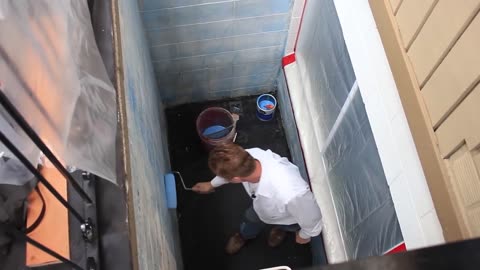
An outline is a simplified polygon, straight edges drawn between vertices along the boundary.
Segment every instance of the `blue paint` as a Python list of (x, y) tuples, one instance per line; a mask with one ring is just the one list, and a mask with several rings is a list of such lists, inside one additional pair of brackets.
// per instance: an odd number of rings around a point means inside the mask
[(166, 197), (167, 206), (169, 209), (173, 209), (177, 208), (177, 196), (176, 189), (175, 176), (171, 173), (167, 173), (164, 177)]
[(214, 125), (207, 128), (203, 131), (203, 136), (204, 136), (211, 139), (219, 139), (226, 136), (229, 132), (229, 129), (223, 126), (219, 125)]
[(263, 16), (272, 14), (287, 13), (289, 12), (292, 6), (293, 2), (292, 0), (243, 0), (241, 1), (237, 1), (235, 8), (235, 14), (236, 18), (246, 17)]
[(285, 38), (287, 34), (287, 30), (276, 32), (251, 34), (246, 36), (240, 36), (228, 37), (217, 39), (207, 39), (190, 42), (172, 44), (156, 46), (151, 47), (152, 55), (154, 61), (159, 61), (163, 60), (190, 57), (198, 55), (209, 55), (233, 51), (276, 46), (283, 46)]
[(275, 104), (271, 101), (267, 100), (264, 100), (260, 102), (260, 107), (264, 110), (271, 110), (275, 108)]
[(275, 79), (281, 67), (278, 63), (283, 55), (289, 26), (293, 0), (253, 0), (231, 1), (199, 0), (140, 0), (141, 13), (148, 39), (163, 102), (167, 105), (209, 100), (226, 97), (236, 97), (240, 95), (254, 95), (272, 90), (275, 86)]
[[(168, 209), (168, 192), (163, 182), (163, 176), (169, 169), (168, 145), (166, 139), (166, 124), (161, 97), (161, 93), (157, 87), (150, 56), (138, 7), (137, 1), (125, 0), (119, 0), (119, 10), (122, 21), (120, 25), (122, 34), (122, 56), (124, 67), (127, 124), (129, 132), (128, 137), (131, 178), (139, 181), (132, 181), (131, 189), (135, 218), (135, 225), (138, 230), (135, 235), (138, 242), (137, 250), (143, 256), (139, 263), (141, 269), (167, 269), (168, 267), (182, 269), (181, 255), (178, 243), (178, 231), (176, 220), (172, 218)], [(163, 233), (166, 237), (152, 237), (152, 235), (158, 235), (159, 231)], [(172, 267), (172, 261), (178, 265)], [(155, 254), (165, 254), (159, 257)]]
[(175, 8), (171, 9), (150, 10), (142, 13), (145, 29), (152, 29), (165, 28), (191, 24), (204, 23), (232, 19), (234, 18), (234, 2), (223, 2), (206, 5), (199, 5)]
[(258, 17), (226, 21), (206, 23), (207, 24), (197, 24), (180, 26), (172, 28), (156, 28), (145, 31), (151, 46), (156, 46), (212, 39), (228, 38), (231, 37), (244, 35), (259, 34), (270, 32), (287, 31), (290, 17), (286, 14), (282, 14), (278, 15), (275, 15), (263, 17)]
[[(219, 0), (143, 0), (143, 8), (141, 5), (141, 10), (158, 9), (173, 8), (187, 6), (198, 4), (206, 4), (214, 2), (216, 2)], [(140, 6), (142, 1), (139, 1)]]

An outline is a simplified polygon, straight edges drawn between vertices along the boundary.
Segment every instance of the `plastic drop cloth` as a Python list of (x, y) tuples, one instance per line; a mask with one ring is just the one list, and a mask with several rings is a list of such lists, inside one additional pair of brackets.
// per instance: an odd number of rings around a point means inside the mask
[(403, 239), (385, 176), (360, 93), (356, 91), (352, 96), (352, 100), (348, 104), (338, 127), (324, 153), (324, 160), (333, 198), (336, 208), (337, 216), (342, 232), (348, 257), (354, 259), (384, 254), (388, 250), (402, 242)]
[[(0, 79), (2, 90), (59, 159), (66, 164), (88, 171), (114, 182), (116, 178), (115, 173), (116, 98), (114, 89), (108, 77), (94, 38), (87, 1), (71, 0), (54, 1), (48, 0), (12, 0), (0, 2)], [(34, 163), (38, 161), (40, 153), (36, 147), (0, 106), (0, 128), (17, 147)], [(2, 162), (0, 183), (12, 183), (12, 171)], [(6, 150), (5, 146), (0, 145), (0, 151), (8, 157), (15, 158)], [(24, 172), (19, 171), (17, 184), (22, 184)]]
[[(300, 84), (303, 89), (290, 89), (290, 91), (302, 91), (302, 94), (292, 94), (292, 103), (301, 105), (293, 108), (298, 115), (297, 119), (299, 128), (311, 128), (314, 132), (300, 133), (306, 156), (306, 164), (316, 164), (308, 167), (315, 193), (323, 195), (318, 201), (325, 217), (329, 217), (326, 204), (326, 193), (330, 193), (333, 203), (341, 239), (333, 234), (327, 235), (327, 249), (338, 250), (342, 241), (346, 259), (355, 259), (382, 254), (403, 241), (395, 210), (363, 102), (350, 59), (334, 4), (332, 0), (307, 1), (298, 41), (296, 55)], [(323, 163), (325, 168), (315, 173), (319, 165)], [(333, 227), (333, 222), (329, 220), (324, 222)], [(333, 231), (325, 227), (324, 232)], [(322, 182), (326, 178), (325, 182), (317, 184), (312, 181)], [(300, 100), (293, 100), (295, 98), (304, 97)]]

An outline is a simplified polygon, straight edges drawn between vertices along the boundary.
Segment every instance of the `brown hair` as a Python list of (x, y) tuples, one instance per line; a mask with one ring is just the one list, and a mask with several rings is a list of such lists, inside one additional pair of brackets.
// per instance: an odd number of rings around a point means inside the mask
[(216, 147), (210, 152), (209, 157), (208, 164), (211, 170), (217, 175), (226, 178), (228, 181), (235, 177), (245, 177), (251, 175), (255, 171), (256, 165), (255, 159), (244, 149), (240, 146), (232, 143), (223, 144)]

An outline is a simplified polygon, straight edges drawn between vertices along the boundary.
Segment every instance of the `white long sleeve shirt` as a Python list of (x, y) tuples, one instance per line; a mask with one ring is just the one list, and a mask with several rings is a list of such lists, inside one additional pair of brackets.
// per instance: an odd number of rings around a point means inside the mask
[[(291, 163), (285, 158), (283, 158), (269, 150), (264, 150), (257, 148), (246, 149), (255, 159), (259, 161), (262, 167), (262, 171), (260, 181), (256, 184), (245, 182), (242, 183), (246, 191), (253, 200), (253, 206), (255, 211), (261, 220), (268, 224), (285, 225), (298, 224), (301, 228), (299, 234), (301, 238), (306, 239), (319, 235), (322, 229), (322, 216), (320, 210), (308, 185), (299, 172), (298, 167)], [(212, 186), (218, 187), (229, 182), (225, 179), (217, 176), (211, 180)]]

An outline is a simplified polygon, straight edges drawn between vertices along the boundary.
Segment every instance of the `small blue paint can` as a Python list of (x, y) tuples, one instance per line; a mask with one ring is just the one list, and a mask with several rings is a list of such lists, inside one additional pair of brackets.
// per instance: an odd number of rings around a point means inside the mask
[(273, 119), (275, 111), (277, 104), (276, 98), (272, 95), (268, 94), (261, 94), (257, 99), (257, 110), (256, 114), (258, 119), (262, 121), (269, 121)]

